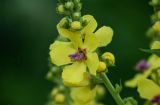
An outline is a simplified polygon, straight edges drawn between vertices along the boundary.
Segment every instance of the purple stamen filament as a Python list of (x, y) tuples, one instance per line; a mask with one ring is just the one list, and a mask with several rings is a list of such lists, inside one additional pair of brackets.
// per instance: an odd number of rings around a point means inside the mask
[(78, 51), (75, 53), (68, 56), (70, 57), (72, 61), (79, 61), (86, 60), (87, 59), (86, 54), (86, 50), (85, 49), (83, 50), (79, 48), (78, 47)]
[(154, 104), (160, 105), (160, 95), (156, 96), (150, 101)]
[(135, 70), (140, 71), (142, 72), (150, 67), (150, 65), (146, 60), (142, 60), (139, 62), (138, 63), (135, 68)]

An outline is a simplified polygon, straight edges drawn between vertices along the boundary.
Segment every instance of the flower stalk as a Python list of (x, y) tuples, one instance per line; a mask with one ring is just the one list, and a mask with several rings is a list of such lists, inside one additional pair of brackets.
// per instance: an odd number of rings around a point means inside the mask
[(116, 90), (109, 79), (106, 74), (102, 72), (101, 74), (100, 72), (100, 77), (101, 77), (106, 87), (114, 99), (117, 104), (118, 105), (125, 105), (120, 95)]

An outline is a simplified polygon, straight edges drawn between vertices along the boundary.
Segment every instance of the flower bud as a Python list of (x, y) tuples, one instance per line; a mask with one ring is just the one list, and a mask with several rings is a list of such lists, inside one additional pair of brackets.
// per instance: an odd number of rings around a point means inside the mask
[(79, 3), (81, 1), (79, 0), (74, 0), (74, 2)]
[(65, 11), (65, 9), (63, 5), (62, 4), (58, 6), (57, 9), (58, 13), (63, 14)]
[(46, 76), (47, 79), (49, 80), (53, 80), (53, 76), (52, 72), (49, 71)]
[(160, 19), (160, 11), (158, 11), (157, 14), (158, 19)]
[(73, 21), (71, 24), (71, 29), (76, 30), (82, 29), (81, 28), (81, 23), (78, 21)]
[(153, 29), (158, 32), (160, 32), (160, 21), (158, 21), (153, 25)]
[(100, 85), (98, 85), (96, 91), (97, 89), (97, 95), (100, 96), (104, 96), (106, 92), (104, 87)]
[(54, 101), (57, 103), (64, 103), (65, 99), (65, 96), (62, 94), (60, 93), (56, 95)]
[(73, 16), (74, 20), (78, 20), (81, 16), (81, 13), (80, 12), (77, 12), (73, 13)]
[(152, 45), (151, 44), (151, 49), (160, 49), (160, 41), (154, 41)]
[(152, 4), (154, 5), (158, 5), (159, 1), (157, 0), (152, 0)]
[(59, 25), (60, 27), (67, 28), (69, 27), (69, 21), (65, 18), (64, 18), (60, 21)]
[(105, 63), (100, 61), (99, 64), (97, 72), (104, 72), (106, 69), (106, 64)]
[(53, 97), (58, 94), (59, 90), (58, 88), (54, 88), (51, 92), (51, 96)]
[(115, 58), (113, 54), (109, 52), (105, 52), (102, 56), (102, 59), (107, 61), (108, 65), (107, 63), (107, 66), (111, 66), (115, 64)]
[(65, 8), (70, 9), (70, 10), (73, 9), (74, 5), (73, 2), (69, 1), (65, 3)]

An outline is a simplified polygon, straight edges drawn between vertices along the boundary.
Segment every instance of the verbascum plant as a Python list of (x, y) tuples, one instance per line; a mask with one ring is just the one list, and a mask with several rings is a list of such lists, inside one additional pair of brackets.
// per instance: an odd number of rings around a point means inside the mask
[(136, 68), (135, 66), (136, 71), (140, 72), (132, 79), (125, 82), (125, 84), (127, 87), (136, 88), (137, 86), (137, 90), (141, 98), (146, 99), (145, 105), (160, 105), (160, 0), (152, 0), (151, 2), (150, 0), (150, 5), (153, 6), (154, 10), (155, 13), (152, 15), (151, 19), (153, 24), (149, 29), (147, 32), (147, 37), (148, 35), (151, 39), (150, 49), (140, 49), (143, 51), (148, 53), (152, 53), (148, 60), (141, 60), (141, 61), (137, 63)]
[(51, 93), (49, 103), (48, 101), (47, 105), (104, 105), (100, 103), (100, 99), (105, 95), (105, 89), (100, 84), (104, 84), (115, 101), (119, 105), (137, 105), (137, 102), (131, 97), (121, 98), (120, 93), (123, 86), (116, 84), (115, 88), (112, 84), (106, 74), (110, 66), (115, 66), (115, 58), (113, 54), (109, 52), (106, 52), (101, 55), (97, 52), (98, 48), (107, 46), (112, 40), (113, 35), (113, 31), (111, 27), (107, 26), (103, 26), (96, 30), (98, 24), (94, 17), (94, 16), (88, 14), (83, 16), (82, 16), (81, 12), (82, 4), (79, 0), (58, 0), (57, 7), (57, 13), (64, 16), (57, 25), (57, 29), (59, 33), (58, 38), (50, 46), (50, 53), (51, 69), (47, 75), (47, 78), (54, 82), (55, 86), (56, 85)]

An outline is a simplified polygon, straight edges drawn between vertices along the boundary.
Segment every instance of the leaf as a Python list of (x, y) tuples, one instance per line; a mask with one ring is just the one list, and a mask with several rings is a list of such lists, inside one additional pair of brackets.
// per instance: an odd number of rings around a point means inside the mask
[(157, 54), (155, 55), (160, 56), (160, 49), (139, 49), (142, 51), (148, 53)]

